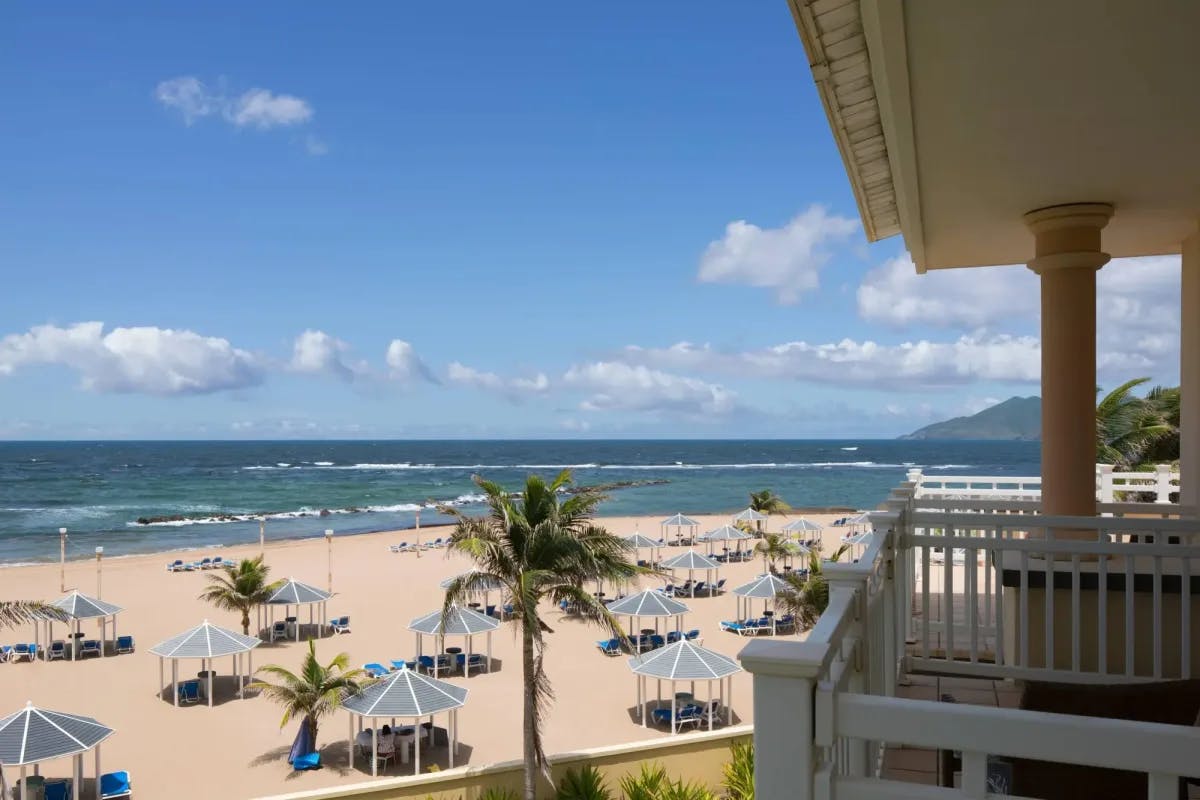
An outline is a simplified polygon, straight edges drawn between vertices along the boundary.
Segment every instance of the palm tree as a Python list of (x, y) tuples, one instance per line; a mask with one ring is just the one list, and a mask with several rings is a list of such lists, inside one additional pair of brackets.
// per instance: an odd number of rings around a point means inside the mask
[(759, 492), (750, 492), (750, 508), (761, 513), (769, 515), (780, 514), (785, 514), (792, 509), (783, 499), (767, 488)]
[(263, 556), (259, 555), (251, 559), (243, 559), (235, 565), (224, 567), (222, 573), (208, 575), (209, 584), (198, 598), (212, 602), (218, 609), (241, 612), (243, 633), (250, 635), (250, 614), (254, 607), (265, 602), (282, 582), (266, 583), (270, 568), (264, 563)]
[[(829, 586), (822, 570), (822, 560), (816, 552), (810, 552), (808, 576), (804, 577), (794, 572), (786, 573), (781, 578), (790, 585), (788, 589), (780, 593), (776, 599), (777, 605), (786, 612), (795, 616), (800, 629), (805, 630), (813, 627), (827, 607), (829, 600)], [(832, 556), (829, 560), (837, 562), (849, 547), (843, 544)]]
[(62, 610), (53, 605), (38, 601), (0, 601), (0, 628), (13, 628), (23, 624), (45, 619), (60, 620), (66, 620), (66, 615)]
[(1155, 386), (1146, 394), (1146, 402), (1154, 406), (1168, 428), (1168, 432), (1151, 445), (1143, 455), (1143, 462), (1153, 464), (1175, 462), (1180, 458), (1179, 444), (1181, 393), (1180, 387)]
[(466, 517), (453, 507), (440, 509), (456, 518), (456, 528), (450, 539), (450, 548), (473, 559), (477, 569), (453, 581), (445, 593), (444, 610), (465, 600), (471, 592), (491, 581), (499, 582), (510, 599), (520, 631), (522, 649), (524, 792), (526, 800), (535, 800), (538, 769), (550, 779), (542, 743), (542, 727), (553, 693), (544, 669), (547, 633), (552, 633), (540, 604), (543, 600), (566, 601), (577, 607), (583, 618), (609, 630), (613, 635), (622, 636), (620, 625), (603, 604), (583, 587), (590, 580), (619, 583), (652, 571), (638, 567), (629, 560), (629, 545), (590, 520), (603, 496), (583, 488), (560, 500), (572, 479), (569, 471), (562, 471), (549, 485), (539, 476), (529, 475), (520, 494), (511, 495), (496, 483), (475, 475), (475, 482), (483, 492), (490, 511), (486, 517)]
[(279, 727), (285, 727), (292, 718), (301, 716), (308, 727), (314, 751), (316, 747), (319, 719), (339, 708), (345, 698), (360, 690), (365, 673), (360, 669), (348, 669), (349, 657), (347, 653), (340, 653), (324, 666), (318, 662), (315, 651), (315, 641), (310, 639), (308, 652), (305, 656), (298, 674), (278, 665), (264, 665), (254, 674), (265, 673), (279, 679), (278, 685), (261, 680), (251, 683), (250, 688), (259, 689), (264, 696), (282, 706), (285, 710)]
[(1140, 463), (1147, 450), (1157, 441), (1170, 434), (1171, 428), (1156, 406), (1145, 399), (1132, 394), (1133, 389), (1147, 382), (1150, 378), (1137, 378), (1126, 382), (1111, 391), (1098, 402), (1096, 412), (1097, 458), (1101, 463), (1109, 463), (1121, 468), (1130, 469)]
[(775, 562), (792, 554), (788, 546), (788, 538), (778, 533), (765, 533), (762, 539), (755, 544), (755, 552), (763, 556), (765, 569), (772, 573), (776, 573)]

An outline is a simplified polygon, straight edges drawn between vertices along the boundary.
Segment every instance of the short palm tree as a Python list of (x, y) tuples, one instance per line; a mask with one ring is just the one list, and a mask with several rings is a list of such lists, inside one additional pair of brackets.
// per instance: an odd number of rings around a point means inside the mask
[(546, 634), (554, 632), (546, 620), (542, 600), (566, 601), (578, 609), (582, 617), (621, 637), (621, 626), (602, 603), (583, 587), (587, 581), (626, 582), (635, 576), (652, 572), (632, 564), (628, 544), (591, 521), (602, 495), (584, 489), (564, 497), (564, 490), (572, 483), (570, 471), (563, 471), (549, 484), (535, 474), (528, 477), (520, 494), (510, 495), (500, 485), (477, 476), (473, 478), (486, 497), (489, 513), (486, 517), (467, 517), (454, 508), (441, 509), (457, 519), (449, 548), (473, 559), (476, 569), (452, 582), (445, 592), (444, 609), (464, 601), (470, 593), (492, 581), (499, 582), (510, 599), (521, 637), (523, 697), (524, 798), (535, 799), (538, 769), (549, 778), (542, 740), (542, 727), (553, 693), (544, 669)]
[(1098, 401), (1096, 412), (1097, 458), (1099, 462), (1113, 464), (1119, 468), (1130, 469), (1140, 463), (1145, 453), (1157, 442), (1171, 433), (1172, 429), (1168, 421), (1160, 411), (1156, 403), (1132, 394), (1133, 389), (1147, 382), (1149, 378), (1135, 378), (1117, 387)]
[(761, 491), (750, 493), (750, 508), (761, 513), (769, 515), (780, 514), (785, 514), (792, 509), (783, 499), (767, 488)]
[(771, 573), (776, 573), (776, 561), (790, 556), (792, 552), (788, 546), (790, 541), (784, 535), (777, 533), (765, 533), (762, 539), (755, 544), (755, 552), (763, 557), (765, 570)]
[(259, 689), (265, 697), (282, 706), (285, 710), (279, 727), (285, 727), (292, 718), (301, 717), (308, 726), (313, 748), (316, 748), (318, 727), (320, 719), (339, 708), (345, 698), (360, 690), (366, 673), (359, 669), (349, 669), (349, 656), (345, 653), (338, 654), (326, 665), (321, 665), (317, 660), (314, 641), (309, 639), (309, 649), (297, 674), (279, 665), (265, 665), (255, 672), (275, 676), (279, 682), (256, 681), (250, 684), (250, 688)]
[[(787, 613), (794, 615), (801, 630), (812, 629), (829, 604), (829, 586), (822, 569), (822, 560), (816, 552), (810, 552), (809, 557), (809, 568), (807, 576), (802, 576), (794, 572), (786, 573), (781, 578), (789, 585), (788, 589), (780, 593), (776, 599), (777, 606)], [(838, 561), (848, 548), (844, 544), (832, 556), (829, 560)]]
[(224, 567), (221, 573), (209, 574), (208, 579), (209, 583), (199, 597), (212, 603), (219, 609), (241, 612), (241, 622), (244, 634), (250, 635), (250, 615), (254, 607), (265, 602), (282, 582), (267, 583), (270, 567), (264, 563), (263, 556), (259, 555), (251, 559), (243, 559), (235, 565)]
[(0, 601), (0, 628), (12, 628), (24, 624), (44, 619), (63, 620), (67, 617), (62, 610), (53, 605), (38, 601)]

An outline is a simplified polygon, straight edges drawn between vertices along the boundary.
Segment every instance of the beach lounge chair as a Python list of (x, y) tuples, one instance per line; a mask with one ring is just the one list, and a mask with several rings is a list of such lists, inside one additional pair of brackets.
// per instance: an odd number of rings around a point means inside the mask
[(460, 653), (455, 655), (455, 659), (458, 669), (465, 675), (469, 675), (470, 669), (483, 669), (486, 665), (486, 656), (482, 654), (476, 653), (470, 654)]
[(200, 699), (200, 681), (197, 679), (189, 679), (178, 684), (178, 700), (180, 704), (198, 703)]
[(789, 614), (778, 617), (775, 621), (775, 627), (777, 632), (794, 632), (796, 625), (796, 623), (794, 615)]
[(683, 638), (683, 633), (679, 631), (669, 631), (666, 637), (666, 641), (668, 644), (672, 644), (682, 640)]
[(688, 590), (689, 594), (693, 594), (698, 595), (707, 592), (708, 588), (708, 584), (704, 581), (699, 581), (693, 587)]
[(284, 621), (275, 621), (272, 625), (270, 632), (270, 639), (272, 642), (279, 638), (287, 639), (288, 634), (287, 629), (287, 623)]
[(51, 643), (47, 651), (46, 656), (47, 660), (65, 659), (65, 642), (60, 640)]
[(320, 769), (320, 752), (312, 752), (301, 755), (292, 760), (293, 771), (302, 771)]
[(670, 724), (673, 733), (678, 731), (683, 725), (688, 724), (698, 725), (702, 717), (702, 710), (700, 706), (693, 704), (689, 704), (677, 709), (673, 720), (670, 708), (655, 708), (652, 713), (652, 720), (659, 724)]
[(212, 559), (209, 557), (205, 557), (198, 562), (197, 563), (197, 568), (202, 570), (210, 568), (212, 564)]
[(497, 605), (487, 605), (485, 611), (485, 615), (492, 617), (496, 616)]
[(79, 655), (81, 658), (88, 655), (102, 656), (102, 644), (100, 640), (96, 639), (83, 639)]
[(23, 660), (33, 661), (36, 655), (36, 645), (25, 643), (17, 643), (13, 648), (10, 658), (13, 663)]
[(44, 783), (42, 796), (44, 800), (72, 800), (73, 795), (72, 790), (72, 781), (65, 779), (48, 780)]
[(666, 642), (663, 636), (658, 634), (653, 634), (649, 636), (649, 641), (651, 649), (657, 649), (665, 646)]
[(613, 656), (617, 656), (621, 655), (622, 651), (619, 639), (615, 638), (597, 641), (596, 644), (600, 651), (606, 655)]
[(116, 645), (116, 653), (121, 654), (134, 652), (134, 638), (129, 635), (117, 636)]
[(330, 627), (334, 633), (350, 633), (350, 616), (342, 616), (337, 618), (330, 620)]
[(100, 779), (100, 800), (112, 800), (116, 798), (131, 797), (131, 780), (128, 771), (119, 771), (103, 774)]
[(420, 655), (417, 659), (417, 664), (420, 669), (424, 670), (428, 673), (433, 673), (435, 669), (435, 662), (432, 656)]
[(9, 661), (13, 648), (8, 645), (0, 645), (0, 664)]
[(685, 634), (685, 638), (690, 641), (693, 641), (701, 645), (703, 640), (699, 629), (692, 629)]
[(725, 578), (721, 578), (711, 590), (713, 594), (722, 592), (727, 581)]
[(515, 610), (513, 604), (507, 604), (502, 606), (500, 616), (502, 620), (510, 618), (515, 615)]
[(181, 559), (175, 559), (175, 560), (167, 563), (166, 567), (167, 571), (172, 572), (183, 571), (185, 568), (185, 562)]
[(396, 659), (391, 659), (390, 663), (392, 670), (398, 670), (402, 668), (406, 668), (414, 671), (416, 667), (416, 661)]
[(363, 669), (370, 674), (371, 677), (376, 678), (382, 677), (387, 674), (389, 670), (378, 663), (372, 662), (363, 665)]

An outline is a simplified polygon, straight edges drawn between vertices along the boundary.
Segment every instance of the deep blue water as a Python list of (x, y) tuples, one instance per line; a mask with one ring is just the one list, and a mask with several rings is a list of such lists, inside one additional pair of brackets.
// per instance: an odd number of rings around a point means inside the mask
[[(573, 441), (119, 442), (0, 442), (0, 563), (57, 559), (59, 527), (69, 528), (69, 557), (84, 557), (101, 544), (109, 555), (212, 546), (257, 540), (257, 520), (216, 521), (214, 514), (269, 515), (267, 534), (272, 540), (319, 535), (326, 528), (352, 533), (412, 526), (419, 507), (423, 525), (438, 521), (430, 502), (451, 502), (470, 508), (478, 497), (470, 476), (476, 472), (515, 488), (530, 471), (548, 475), (569, 467), (580, 485), (663, 479), (669, 483), (612, 491), (602, 514), (662, 514), (730, 511), (745, 507), (749, 491), (770, 488), (794, 506), (874, 507), (913, 465), (932, 473), (1038, 475), (1038, 444), (1018, 442), (838, 441)], [(139, 525), (138, 518), (183, 515), (185, 520)]]

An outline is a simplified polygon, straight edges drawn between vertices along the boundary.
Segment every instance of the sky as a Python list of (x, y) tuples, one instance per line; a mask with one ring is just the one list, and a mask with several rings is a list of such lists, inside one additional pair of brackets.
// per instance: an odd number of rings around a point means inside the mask
[[(890, 436), (1039, 389), (1037, 278), (1021, 265), (916, 275), (900, 237), (869, 245), (786, 3), (693, 2), (276, 4), (11, 6), (0, 54), (0, 276), (0, 438), (854, 437)], [(1167, 256), (1105, 266), (1099, 277), (1099, 371), (1106, 386), (1140, 375), (1171, 384), (1178, 376), (1178, 259)]]

